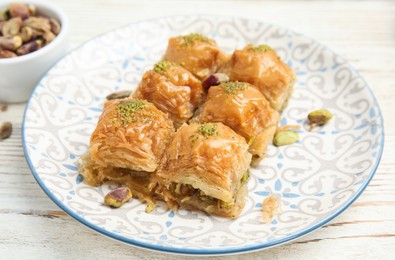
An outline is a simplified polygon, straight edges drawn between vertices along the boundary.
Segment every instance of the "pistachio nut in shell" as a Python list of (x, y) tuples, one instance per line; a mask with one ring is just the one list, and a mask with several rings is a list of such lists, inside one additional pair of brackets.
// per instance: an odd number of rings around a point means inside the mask
[(32, 16), (36, 15), (37, 11), (37, 10), (36, 6), (35, 6), (31, 4), (29, 4), (28, 7), (30, 15), (31, 16)]
[(299, 134), (293, 131), (289, 130), (283, 130), (285, 131), (280, 131), (276, 133), (273, 140), (273, 144), (276, 146), (280, 146), (287, 145), (295, 143), (299, 140)]
[(36, 36), (35, 29), (34, 31), (31, 27), (23, 26), (20, 31), (19, 37), (20, 36), (22, 38), (23, 42), (28, 42), (34, 39)]
[(19, 17), (23, 19), (25, 19), (29, 17), (30, 15), (30, 11), (28, 7), (28, 6), (25, 5), (20, 3), (12, 3), (8, 5), (8, 7), (9, 13), (11, 17)]
[(0, 47), (1, 49), (13, 51), (19, 48), (23, 43), (22, 38), (19, 36), (10, 36), (8, 37), (0, 36)]
[(6, 20), (2, 26), (2, 31), (1, 31), (3, 36), (13, 36), (18, 34), (23, 23), (22, 19), (19, 17), (16, 17), (12, 18), (7, 21)]
[(0, 58), (10, 58), (17, 57), (16, 53), (12, 51), (8, 50), (0, 50)]
[(56, 35), (58, 35), (60, 33), (61, 27), (59, 23), (56, 19), (52, 18), (50, 18), (49, 21), (51, 27), (51, 31)]
[(51, 30), (51, 26), (48, 18), (42, 17), (30, 17), (23, 21), (23, 25), (26, 26), (28, 26), (34, 29), (38, 29), (44, 31), (49, 31)]
[(39, 39), (37, 40), (31, 41), (22, 45), (21, 47), (17, 49), (16, 53), (19, 55), (24, 55), (30, 53), (39, 49), (42, 47), (43, 47), (43, 40)]
[(45, 31), (44, 35), (42, 36), (45, 41), (46, 44), (48, 44), (53, 41), (56, 37), (56, 35), (50, 31)]
[(4, 21), (8, 20), (9, 16), (9, 13), (7, 9), (6, 8), (2, 8), (1, 10), (0, 8), (0, 21)]
[(321, 110), (316, 110), (309, 113), (308, 116), (309, 124), (312, 125), (323, 125), (327, 123), (333, 116), (333, 115), (329, 110), (323, 109), (319, 109)]

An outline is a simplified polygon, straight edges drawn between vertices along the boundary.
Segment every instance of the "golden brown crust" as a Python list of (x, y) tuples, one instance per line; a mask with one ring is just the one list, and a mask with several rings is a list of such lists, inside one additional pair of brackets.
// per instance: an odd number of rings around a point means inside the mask
[[(279, 121), (279, 116), (277, 112), (271, 108), (269, 103), (263, 95), (253, 86), (247, 83), (235, 82), (231, 82), (209, 88), (207, 99), (201, 109), (199, 117), (199, 122), (220, 122), (230, 127), (237, 133), (245, 138), (250, 145), (249, 151), (258, 158), (262, 159), (266, 153), (266, 147), (271, 143)], [(231, 89), (236, 87), (239, 89)]]
[(132, 95), (136, 98), (141, 98), (153, 103), (157, 108), (166, 113), (168, 113), (169, 117), (174, 121), (176, 128), (193, 116), (193, 113), (202, 101), (204, 97), (204, 92), (201, 82), (192, 74), (181, 66), (175, 65), (170, 65), (170, 67), (165, 70), (161, 71), (150, 70), (145, 73), (136, 91)]
[(177, 63), (181, 65), (201, 80), (205, 79), (208, 76), (213, 73), (224, 63), (229, 59), (229, 55), (221, 51), (214, 40), (198, 34), (192, 34), (170, 38), (168, 42), (168, 47), (163, 59)]
[[(172, 121), (162, 112), (149, 102), (136, 99), (128, 98), (109, 101), (105, 104), (102, 115), (99, 119), (97, 126), (91, 137), (90, 148), (91, 159), (98, 165), (102, 167), (110, 167), (127, 168), (136, 171), (154, 172), (157, 168), (160, 160), (167, 145), (171, 140), (174, 130)], [(136, 109), (132, 106), (137, 104), (138, 108), (144, 107), (141, 109)]]
[(200, 189), (207, 195), (227, 202), (231, 201), (236, 188), (239, 183), (242, 176), (248, 170), (251, 158), (251, 156), (248, 152), (248, 146), (244, 139), (228, 127), (220, 123), (214, 123), (215, 131), (213, 135), (209, 136), (205, 136), (199, 133), (199, 128), (201, 124), (182, 125), (177, 132), (173, 140), (170, 144), (163, 157), (161, 167), (156, 174), (166, 186), (174, 182), (179, 183), (190, 184), (196, 189)]
[(265, 48), (254, 47), (253, 45), (247, 45), (244, 49), (235, 51), (232, 56), (229, 62), (221, 68), (221, 72), (228, 74), (231, 81), (238, 81), (247, 82), (256, 86), (268, 100), (273, 108), (278, 111), (282, 111), (284, 108), (293, 90), (296, 75), (294, 71), (282, 61), (274, 50), (269, 47)]

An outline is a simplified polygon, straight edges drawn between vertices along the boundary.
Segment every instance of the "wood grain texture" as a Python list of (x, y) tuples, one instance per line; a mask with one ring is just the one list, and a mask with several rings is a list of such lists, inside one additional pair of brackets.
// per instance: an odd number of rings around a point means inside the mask
[[(135, 21), (171, 15), (201, 13), (241, 16), (265, 21), (286, 27), (316, 39), (347, 59), (360, 72), (370, 85), (378, 101), (385, 120), (385, 147), (381, 162), (373, 179), (362, 195), (344, 212), (322, 228), (289, 244), (266, 250), (242, 255), (229, 256), (225, 259), (395, 259), (395, 119), (394, 115), (395, 103), (395, 1), (217, 1), (172, 1), (110, 0), (51, 0), (68, 14), (71, 22), (71, 45), (75, 47), (95, 36), (109, 30)], [(0, 258), (11, 259), (95, 259), (99, 258), (108, 259), (181, 259), (185, 258), (164, 254), (151, 252), (114, 241), (87, 228), (59, 209), (44, 193), (34, 179), (25, 161), (21, 141), (21, 126), (25, 104), (11, 104), (6, 111), (0, 112), (0, 121), (12, 121), (14, 129), (10, 138), (0, 143)]]

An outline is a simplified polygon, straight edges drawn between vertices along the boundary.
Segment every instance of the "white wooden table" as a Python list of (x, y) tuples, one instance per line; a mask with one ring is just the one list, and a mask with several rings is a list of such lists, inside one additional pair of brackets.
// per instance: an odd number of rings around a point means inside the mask
[[(286, 27), (314, 38), (344, 57), (361, 73), (371, 86), (377, 98), (385, 120), (385, 147), (381, 162), (373, 179), (368, 187), (353, 205), (338, 217), (317, 231), (289, 244), (266, 250), (227, 258), (234, 259), (395, 259), (395, 100), (395, 1), (212, 1), (208, 0), (198, 1), (85, 0), (51, 0), (65, 10), (71, 21), (71, 46), (75, 47), (95, 36), (109, 30), (138, 20), (180, 14), (225, 14), (258, 19)], [(0, 143), (0, 258), (9, 259), (84, 259), (88, 258), (115, 259), (173, 259), (175, 256), (152, 252), (126, 245), (103, 236), (87, 228), (60, 210), (44, 193), (34, 179), (25, 161), (21, 141), (21, 125), (25, 104), (11, 104), (6, 112), (0, 113), (0, 121), (9, 120), (14, 124), (14, 132), (10, 138)]]

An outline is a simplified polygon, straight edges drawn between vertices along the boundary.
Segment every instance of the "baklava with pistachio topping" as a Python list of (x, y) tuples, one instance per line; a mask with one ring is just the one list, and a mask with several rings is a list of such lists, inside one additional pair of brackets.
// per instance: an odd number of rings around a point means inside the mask
[(220, 50), (216, 42), (212, 39), (197, 33), (194, 33), (170, 38), (168, 42), (168, 46), (163, 59), (177, 63), (181, 65), (196, 76), (201, 80), (204, 79), (214, 72), (224, 63), (229, 59), (229, 55)]
[(152, 202), (153, 200), (148, 188), (149, 181), (152, 175), (157, 169), (163, 154), (174, 133), (173, 122), (169, 119), (167, 115), (148, 102), (140, 99), (126, 98), (107, 101), (104, 106), (102, 114), (92, 135), (90, 140), (89, 153), (82, 158), (81, 162), (80, 171), (84, 178), (85, 182), (91, 185), (99, 185), (109, 180), (129, 186), (133, 194), (143, 200)]
[(220, 123), (210, 123), (206, 124), (184, 124), (178, 130), (163, 156), (161, 165), (155, 176), (150, 188), (161, 198), (167, 202), (169, 208), (183, 208), (195, 210), (201, 210), (208, 213), (233, 218), (238, 216), (244, 207), (247, 190), (247, 182), (249, 166), (251, 161), (251, 155), (248, 151), (248, 145), (244, 138), (235, 133), (232, 129)]
[(279, 117), (278, 112), (271, 108), (270, 104), (257, 88), (250, 84), (242, 82), (226, 82), (217, 86), (213, 86), (209, 89), (206, 101), (202, 107), (200, 113), (194, 121), (207, 122), (220, 122), (232, 128), (235, 132), (244, 137), (250, 146), (249, 150), (253, 155), (253, 164), (257, 164), (266, 154), (267, 146), (271, 143), (279, 121)]
[(148, 71), (144, 74), (140, 83), (136, 91), (132, 95), (133, 97), (138, 98), (145, 99), (152, 103), (159, 109), (168, 114), (170, 118), (174, 121), (175, 126), (178, 127), (184, 123), (192, 117), (195, 110), (202, 102), (204, 95), (204, 91), (200, 80), (181, 66), (169, 61), (162, 61), (156, 64), (155, 64), (153, 69)]
[(232, 55), (231, 59), (222, 67), (220, 72), (227, 74), (231, 81), (236, 81), (247, 82), (257, 87), (267, 99), (275, 110), (280, 111), (284, 109), (291, 94), (292, 93), (296, 75), (294, 71), (286, 64), (281, 59), (277, 54), (276, 51), (269, 46), (264, 44), (256, 46), (250, 44), (240, 50), (236, 50)]

